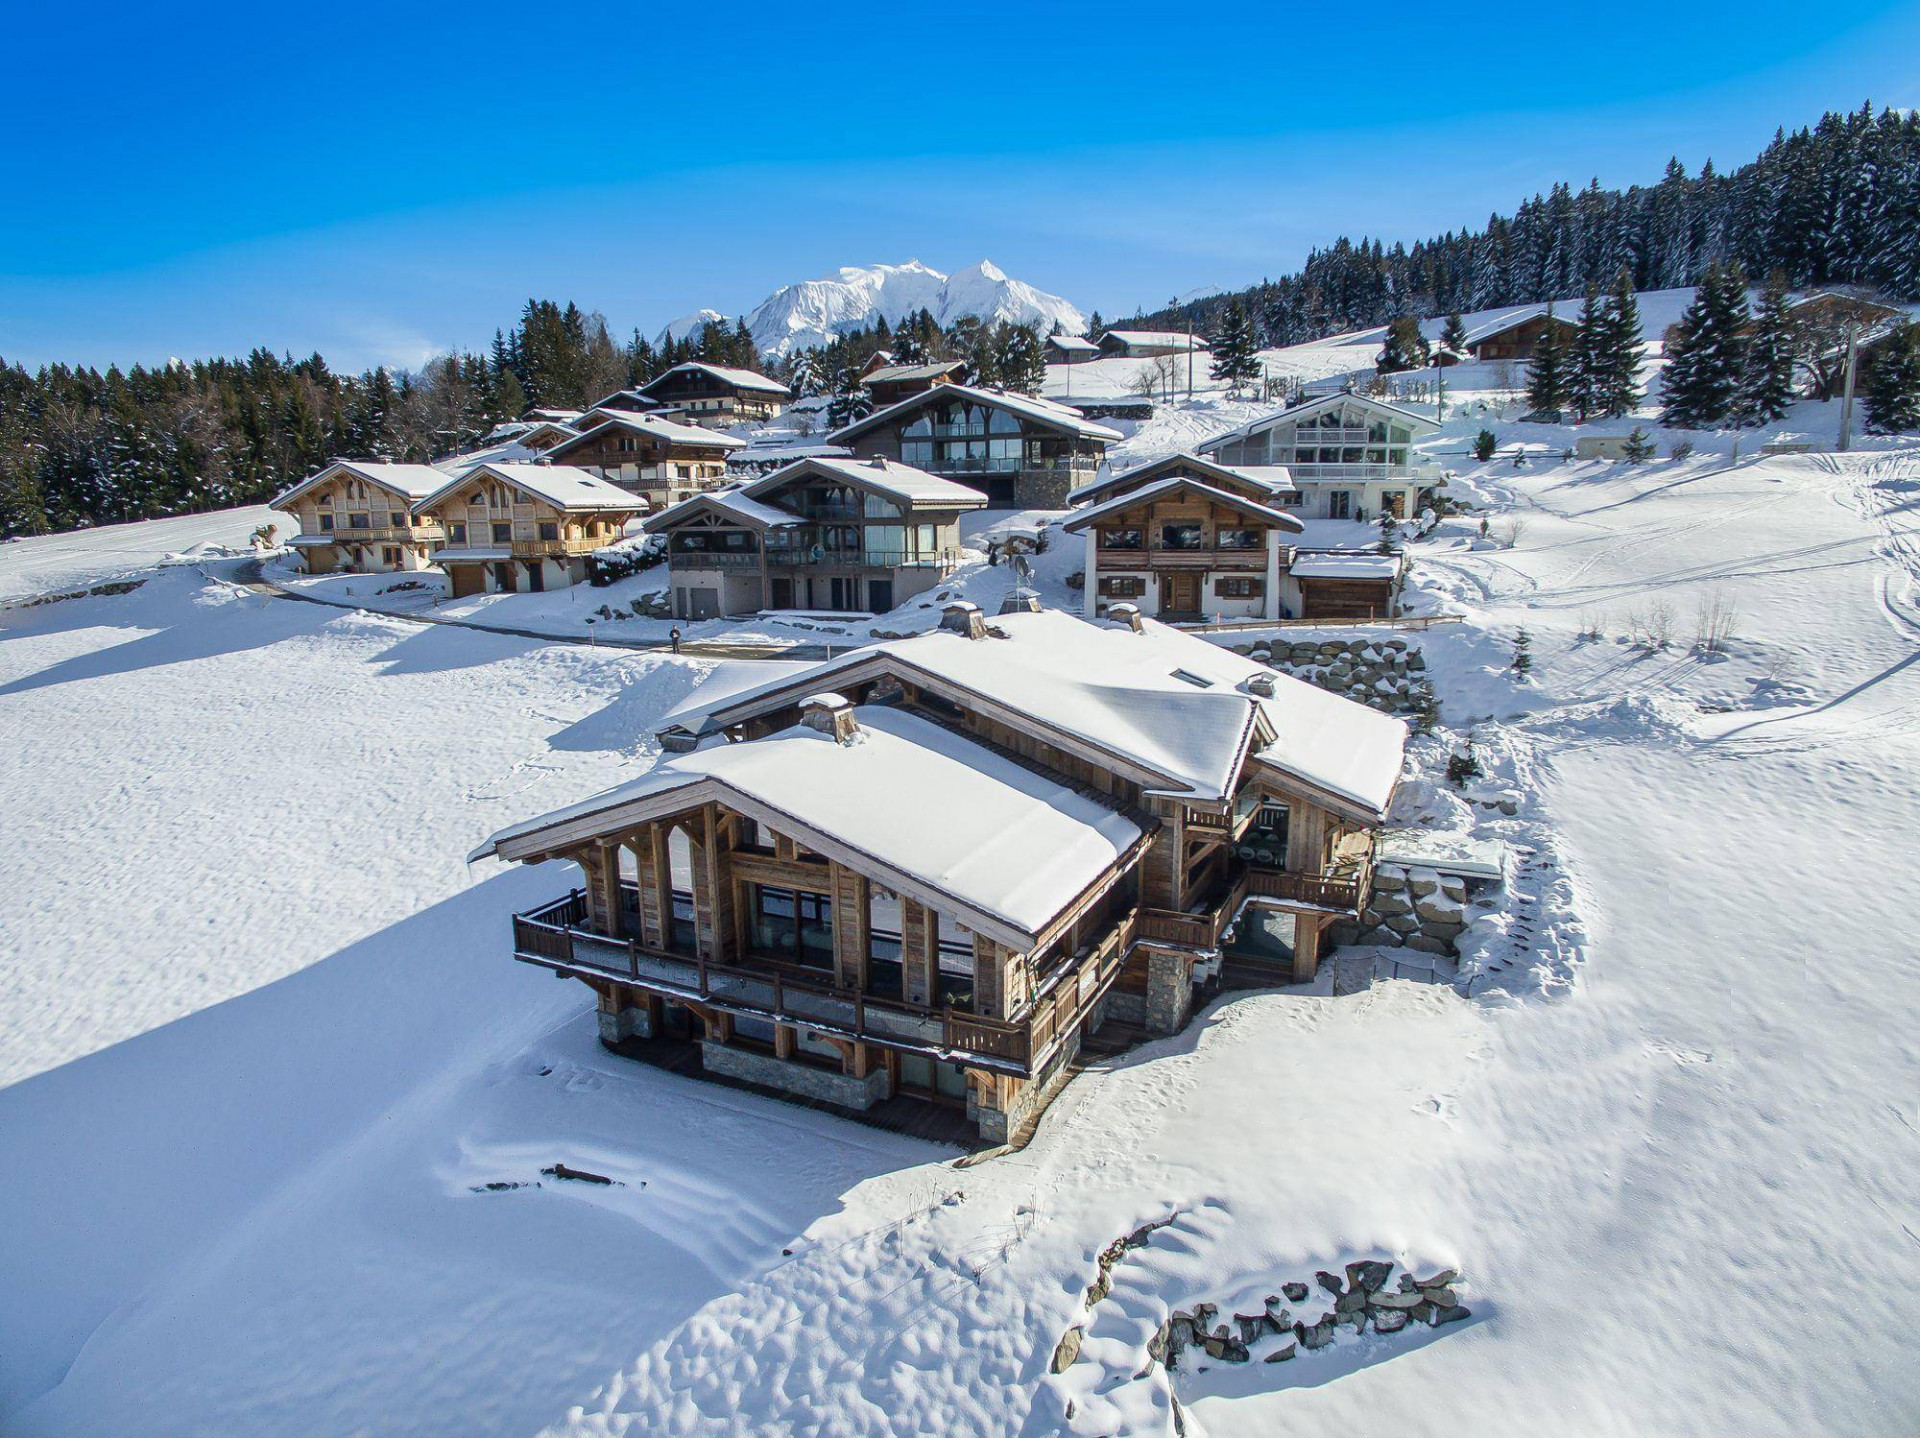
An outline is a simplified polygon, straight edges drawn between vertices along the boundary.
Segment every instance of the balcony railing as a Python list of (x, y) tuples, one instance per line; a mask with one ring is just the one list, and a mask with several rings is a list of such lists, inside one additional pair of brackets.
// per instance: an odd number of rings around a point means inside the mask
[(931, 556), (892, 551), (823, 551), (817, 554), (807, 551), (786, 551), (771, 549), (766, 552), (769, 566), (779, 568), (833, 569), (892, 568), (937, 568), (945, 570), (958, 566), (959, 558), (957, 551), (945, 550)]
[(1431, 462), (1415, 461), (1402, 466), (1366, 463), (1297, 463), (1288, 465), (1289, 474), (1296, 480), (1322, 481), (1333, 480), (1378, 480), (1408, 482), (1433, 482), (1441, 478), (1443, 472), (1440, 466)]
[(1266, 563), (1265, 549), (1231, 548), (1179, 548), (1156, 546), (1151, 548), (1117, 549), (1099, 548), (1096, 552), (1096, 561), (1101, 568), (1124, 569), (1130, 567), (1155, 569), (1190, 568), (1264, 570)]
[(927, 1008), (875, 999), (858, 990), (838, 987), (827, 975), (815, 982), (781, 970), (741, 967), (651, 948), (631, 938), (617, 939), (590, 930), (586, 897), (577, 889), (564, 898), (513, 918), (515, 956), (524, 962), (631, 983), (665, 995), (721, 1009), (941, 1056), (965, 1056), (977, 1065), (1027, 1077), (1045, 1065), (1053, 1047), (1116, 977), (1135, 938), (1136, 913), (1131, 912), (1096, 942), (1046, 976), (1032, 1001), (1006, 1022), (948, 1008)]
[(1142, 910), (1138, 937), (1200, 951), (1217, 950), (1242, 906), (1252, 897), (1356, 916), (1365, 903), (1371, 880), (1370, 866), (1360, 865), (1333, 871), (1313, 874), (1255, 868), (1242, 869), (1218, 896), (1188, 911)]
[[(670, 567), (686, 570), (699, 569), (754, 569), (760, 566), (761, 554), (751, 551), (688, 551), (672, 551), (669, 556)], [(770, 562), (779, 562), (769, 555)]]

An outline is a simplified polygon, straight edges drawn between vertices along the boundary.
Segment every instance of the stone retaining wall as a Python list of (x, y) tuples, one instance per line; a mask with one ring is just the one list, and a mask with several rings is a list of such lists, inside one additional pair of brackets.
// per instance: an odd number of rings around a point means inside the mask
[(1315, 638), (1259, 640), (1226, 645), (1234, 652), (1267, 664), (1281, 672), (1389, 713), (1405, 714), (1418, 712), (1432, 704), (1433, 690), (1426, 676), (1426, 661), (1420, 651), (1403, 638), (1372, 635), (1354, 638)]
[(1451, 956), (1457, 955), (1457, 942), (1467, 925), (1468, 886), (1463, 879), (1424, 868), (1409, 868), (1383, 863), (1376, 868), (1371, 899), (1357, 922), (1342, 919), (1329, 926), (1326, 937), (1330, 944), (1360, 944), (1411, 948), (1424, 953)]
[(886, 1067), (876, 1064), (863, 1079), (807, 1063), (783, 1059), (740, 1047), (705, 1041), (701, 1043), (703, 1068), (707, 1071), (861, 1112), (891, 1095)]

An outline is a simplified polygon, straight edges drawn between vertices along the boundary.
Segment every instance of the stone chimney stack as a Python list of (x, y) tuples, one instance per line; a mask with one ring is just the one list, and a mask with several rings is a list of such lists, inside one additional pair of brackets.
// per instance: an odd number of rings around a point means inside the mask
[(984, 615), (977, 605), (969, 601), (957, 601), (944, 606), (941, 628), (961, 635), (971, 640), (984, 639), (987, 633)]
[(1041, 612), (1042, 604), (1036, 595), (1011, 592), (1003, 598), (998, 611), (1000, 615), (1031, 612), (1036, 613)]
[(802, 722), (805, 726), (827, 735), (840, 744), (851, 744), (860, 730), (852, 706), (846, 698), (838, 693), (826, 692), (803, 699), (800, 703)]
[(1274, 675), (1270, 672), (1261, 671), (1249, 676), (1244, 683), (1248, 694), (1263, 698), (1273, 698), (1276, 692)]
[(1128, 601), (1109, 605), (1106, 616), (1115, 622), (1124, 624), (1133, 631), (1137, 633), (1143, 632), (1143, 624), (1138, 606)]

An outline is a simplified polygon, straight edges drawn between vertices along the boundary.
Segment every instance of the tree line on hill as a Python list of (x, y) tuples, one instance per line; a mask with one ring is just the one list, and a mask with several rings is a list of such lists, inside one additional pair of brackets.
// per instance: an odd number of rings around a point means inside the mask
[(1180, 303), (1123, 322), (1129, 327), (1218, 331), (1231, 304), (1243, 306), (1260, 346), (1281, 346), (1388, 323), (1395, 317), (1470, 312), (1607, 290), (1624, 267), (1639, 292), (1695, 285), (1711, 267), (1738, 263), (1752, 276), (1781, 272), (1791, 287), (1861, 284), (1905, 300), (1920, 299), (1920, 114), (1864, 106), (1850, 114), (1827, 112), (1812, 128), (1779, 133), (1754, 161), (1722, 174), (1709, 161), (1693, 176), (1674, 158), (1658, 184), (1619, 190), (1561, 184), (1524, 202), (1510, 215), (1493, 214), (1485, 226), (1407, 245), (1344, 237), (1311, 253), (1300, 272), (1242, 290)]

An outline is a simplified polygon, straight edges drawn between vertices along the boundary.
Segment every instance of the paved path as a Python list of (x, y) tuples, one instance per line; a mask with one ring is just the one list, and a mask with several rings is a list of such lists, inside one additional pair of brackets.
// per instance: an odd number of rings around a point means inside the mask
[[(672, 642), (666, 639), (600, 638), (595, 635), (561, 634), (443, 616), (395, 612), (340, 599), (327, 598), (290, 589), (265, 578), (258, 558), (240, 562), (230, 575), (209, 575), (262, 595), (369, 614), (420, 625), (440, 625), (528, 638), (545, 642), (646, 651), (672, 649)], [(676, 652), (697, 657), (756, 660), (815, 660), (831, 657), (831, 646), (818, 643), (788, 645), (717, 641), (683, 641)]]

